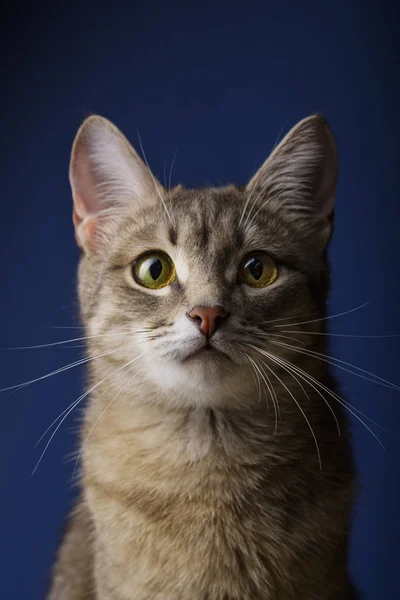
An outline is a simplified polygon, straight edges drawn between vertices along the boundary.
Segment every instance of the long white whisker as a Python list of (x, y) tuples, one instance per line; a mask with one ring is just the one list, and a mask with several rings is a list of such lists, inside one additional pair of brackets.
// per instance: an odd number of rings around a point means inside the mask
[(256, 186), (254, 186), (247, 198), (244, 204), (239, 221), (237, 227), (237, 229), (239, 229), (243, 220), (247, 207), (256, 188)]
[(270, 381), (268, 378), (269, 384), (265, 378), (269, 376), (257, 365), (256, 361), (254, 361), (254, 365), (257, 370), (259, 371), (260, 375), (264, 382), (270, 394), (274, 409), (275, 416), (275, 420), (274, 437), (276, 436), (278, 423), (278, 415), (277, 410), (274, 399), (269, 386)]
[(278, 398), (273, 385), (268, 375), (265, 371), (263, 371), (265, 376), (267, 379), (269, 383), (270, 387), (270, 392), (273, 397), (273, 402), (275, 402), (275, 404), (279, 419), (281, 419), (281, 416), (279, 403)]
[(257, 388), (259, 396), (260, 399), (261, 397), (259, 385), (259, 381), (258, 377), (256, 380), (255, 371), (255, 370), (251, 362), (251, 360), (248, 354), (242, 349), (238, 351), (249, 361), (251, 367), (252, 367), (250, 371), (251, 374), (254, 382)]
[[(249, 220), (251, 216), (252, 211), (254, 207), (257, 203), (260, 197), (265, 193), (265, 190), (266, 189), (262, 188), (256, 197), (249, 209), (244, 223), (244, 227), (248, 227), (249, 225)], [(251, 225), (253, 218), (250, 222)], [(257, 214), (258, 210), (256, 213)]]
[(139, 356), (126, 363), (120, 367), (115, 371), (103, 379), (92, 387), (79, 397), (76, 401), (71, 404), (69, 409), (66, 410), (64, 415), (50, 437), (44, 449), (41, 454), (37, 463), (32, 473), (32, 476), (37, 469), (46, 451), (55, 435), (62, 424), (68, 416), (81, 401), (90, 393), (110, 377), (119, 371), (120, 371), (141, 358), (151, 352), (146, 352)]
[(165, 159), (164, 164), (163, 172), (164, 178), (164, 186), (167, 190), (166, 174), (166, 166), (167, 162)]
[(267, 339), (271, 337), (276, 338), (280, 338), (294, 341), (300, 343), (302, 346), (306, 343), (301, 340), (299, 340), (290, 336), (268, 332), (263, 332), (265, 333), (255, 333), (256, 336), (261, 337)]
[(301, 331), (303, 330), (296, 331), (290, 330), (291, 333), (299, 334), (312, 335), (324, 336), (335, 337), (354, 338), (363, 339), (380, 339), (395, 338), (400, 337), (400, 333), (383, 335), (346, 334), (337, 333), (323, 332)]
[(286, 321), (291, 319), (300, 318), (306, 318), (307, 315), (304, 315), (304, 317), (301, 315), (297, 315), (295, 316), (283, 317), (266, 321), (262, 322), (264, 324), (269, 324), (282, 321)]
[[(320, 360), (366, 380), (395, 390), (400, 391), (400, 387), (392, 383), (391, 382), (357, 366), (342, 360), (332, 357), (328, 357), (321, 353), (309, 349), (299, 348), (282, 342), (278, 342), (271, 340), (271, 343), (303, 354), (308, 356), (312, 356)], [(341, 365), (347, 365), (356, 371), (350, 371)], [(361, 374), (362, 373), (369, 375), (369, 378)]]
[(383, 427), (378, 423), (373, 420), (364, 413), (352, 405), (341, 396), (335, 392), (334, 392), (324, 384), (299, 367), (295, 365), (286, 359), (279, 357), (282, 361), (290, 365), (297, 371), (303, 373), (306, 378), (311, 380), (322, 389), (328, 393), (332, 398), (341, 403), (345, 408), (349, 407), (367, 420), (387, 433), (391, 433), (390, 431)]
[(382, 448), (386, 451), (385, 447), (381, 441), (377, 436), (370, 428), (356, 413), (357, 413), (378, 427), (389, 433), (388, 431), (352, 405), (344, 399), (308, 373), (291, 363), (285, 359), (272, 355), (276, 358), (296, 370), (299, 376), (303, 373), (311, 386), (311, 381), (312, 381), (327, 393), (347, 410), (356, 418), (360, 421), (360, 422), (373, 436)]
[(244, 352), (244, 354), (248, 359), (254, 371), (256, 377), (257, 387), (258, 391), (259, 403), (261, 403), (261, 395), (262, 397), (261, 390), (261, 381), (258, 373), (255, 367), (254, 361), (251, 358), (248, 354)]
[(308, 395), (301, 384), (298, 380), (294, 373), (296, 373), (301, 379), (307, 383), (317, 392), (329, 409), (333, 416), (336, 423), (337, 428), (339, 437), (341, 435), (340, 426), (336, 414), (327, 400), (317, 388), (300, 372), (301, 370), (297, 368), (288, 361), (284, 359), (266, 351), (258, 350), (264, 354), (264, 355), (268, 355), (276, 364), (280, 364), (283, 369), (288, 369), (306, 394), (309, 399)]
[(57, 369), (47, 374), (20, 384), (18, 384), (1, 389), (0, 388), (0, 392), (4, 392), (4, 391), (21, 389), (27, 386), (55, 375), (85, 363), (89, 362), (98, 358), (104, 356), (134, 347), (136, 345), (131, 343), (131, 345), (120, 347), (116, 349), (108, 351), (89, 357), (84, 358)]
[[(282, 380), (275, 372), (274, 370), (269, 367), (265, 362), (264, 366), (274, 375), (289, 394), (293, 400), (303, 416), (309, 428), (313, 438), (317, 451), (318, 458), (320, 469), (322, 469), (322, 465), (320, 451), (316, 436), (314, 432), (310, 422), (306, 414), (301, 406), (291, 391)], [(250, 344), (245, 344), (256, 350), (258, 348)]]
[(138, 129), (137, 128), (137, 133), (139, 141), (142, 154), (147, 167), (154, 184), (157, 194), (159, 197), (161, 201), (163, 207), (165, 211), (172, 226), (173, 222), (164, 200), (157, 184), (154, 176), (150, 168), (143, 146), (140, 134)]
[[(57, 418), (53, 420), (53, 421), (43, 433), (40, 437), (36, 443), (34, 447), (36, 447), (47, 433), (55, 424), (69, 409), (71, 407), (80, 403), (80, 401), (86, 397), (90, 393), (99, 385), (105, 381), (110, 377), (130, 364), (132, 363), (129, 362), (114, 371), (109, 375), (103, 379), (100, 383), (94, 386), (87, 392), (86, 392), (77, 399), (73, 401), (70, 405), (59, 414)], [(111, 384), (95, 401), (101, 398), (111, 388), (113, 384)], [(144, 353), (137, 358), (142, 358), (147, 353)]]
[[(74, 407), (78, 405), (84, 398), (96, 388), (98, 384), (94, 385), (89, 391), (82, 394), (79, 398), (75, 400), (65, 409), (59, 414), (57, 418), (53, 420), (53, 421), (43, 433), (40, 437), (36, 443), (34, 447), (36, 448), (41, 441), (47, 433), (57, 422), (72, 406)], [(102, 383), (109, 378), (126, 366), (131, 363), (127, 363), (114, 371), (99, 383)], [(113, 384), (111, 384), (96, 400), (96, 401), (102, 397), (111, 388)], [(138, 357), (141, 358), (145, 353)]]
[[(41, 441), (52, 427), (61, 419), (66, 412), (68, 412), (71, 407), (75, 408), (94, 388), (94, 385), (86, 394), (86, 392), (80, 396), (70, 404), (58, 415), (42, 434), (35, 444), (34, 449), (39, 445)], [(111, 385), (97, 398), (101, 398), (112, 386), (112, 383)], [(115, 373), (115, 372), (108, 376), (109, 377)]]
[(171, 164), (169, 175), (168, 184), (168, 191), (170, 191), (171, 187), (171, 183), (172, 173), (175, 162), (176, 157), (177, 155), (177, 151), (175, 151)]
[[(250, 361), (253, 366), (255, 370), (256, 374), (258, 373), (257, 377), (260, 383), (260, 387), (259, 402), (260, 404), (262, 395), (261, 393), (262, 391), (261, 385), (261, 381), (262, 375), (260, 370), (258, 367), (257, 363), (248, 355), (247, 356), (248, 360)], [(267, 399), (267, 406), (269, 410), (269, 408), (268, 397)], [(265, 379), (264, 382), (265, 384)]]
[(17, 347), (13, 347), (1, 348), (0, 350), (4, 351), (15, 350), (26, 350), (44, 348), (49, 347), (60, 346), (65, 344), (69, 344), (74, 342), (79, 341), (97, 338), (104, 337), (117, 337), (123, 335), (128, 335), (133, 332), (130, 328), (125, 331), (122, 331), (113, 333), (109, 333), (94, 335), (80, 337), (63, 340), (58, 341), (50, 343), (34, 345)]
[[(268, 196), (267, 198), (261, 205), (254, 214), (251, 219), (249, 223), (247, 219), (246, 225), (249, 227), (251, 226), (257, 216), (266, 205), (269, 202), (273, 202), (277, 197), (278, 199), (281, 193), (279, 190), (278, 192), (271, 196)], [(258, 197), (253, 204), (251, 210), (252, 210), (254, 206), (255, 206), (258, 199)], [(257, 196), (260, 197), (260, 195), (265, 193), (265, 189)], [(251, 212), (252, 211), (249, 211), (249, 216)]]
[(284, 129), (285, 129), (287, 122), (287, 120), (286, 119), (282, 126), (280, 130), (273, 146), (271, 152), (272, 153), (275, 149), (279, 142), (282, 135)]
[(42, 325), (42, 327), (49, 329), (81, 329), (86, 330), (86, 327), (84, 326), (62, 326), (46, 325)]
[(290, 327), (311, 323), (328, 320), (349, 314), (356, 311), (361, 309), (370, 304), (370, 301), (368, 301), (363, 304), (347, 311), (325, 317), (309, 320), (301, 322), (287, 324), (276, 326), (274, 327)]
[(91, 428), (87, 437), (82, 445), (75, 464), (72, 477), (74, 477), (77, 465), (79, 461), (85, 447), (93, 431), (103, 415), (118, 397), (121, 393), (139, 374), (144, 368), (143, 366), (140, 370), (135, 373), (135, 375), (124, 384), (113, 398), (107, 405), (95, 422)]

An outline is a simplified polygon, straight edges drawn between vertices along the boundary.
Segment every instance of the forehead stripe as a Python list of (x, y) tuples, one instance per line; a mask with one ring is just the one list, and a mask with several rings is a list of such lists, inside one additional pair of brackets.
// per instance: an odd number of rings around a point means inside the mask
[(172, 245), (176, 245), (177, 241), (177, 232), (176, 227), (170, 226), (168, 230), (169, 241), (170, 241)]

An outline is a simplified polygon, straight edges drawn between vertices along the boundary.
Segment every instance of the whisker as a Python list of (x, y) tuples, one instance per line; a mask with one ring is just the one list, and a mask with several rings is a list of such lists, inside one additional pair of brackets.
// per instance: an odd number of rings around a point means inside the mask
[[(46, 451), (55, 435), (62, 424), (68, 416), (81, 401), (90, 393), (110, 377), (128, 366), (137, 360), (138, 360), (147, 354), (151, 354), (148, 352), (136, 357), (127, 363), (126, 363), (120, 367), (115, 371), (106, 377), (96, 384), (91, 388), (85, 392), (64, 411), (61, 414), (65, 413), (57, 426), (50, 437), (44, 449), (41, 454), (37, 463), (32, 473), (34, 475)], [(55, 420), (55, 423), (59, 419), (61, 415)], [(51, 426), (45, 431), (45, 433), (49, 430)]]
[(279, 142), (283, 132), (287, 124), (287, 120), (285, 120), (280, 130), (273, 146), (271, 152), (272, 153), (275, 149)]
[[(274, 405), (274, 409), (277, 413), (280, 420), (281, 417), (280, 410), (278, 399), (274, 388), (272, 383), (268, 376), (268, 374), (263, 371), (264, 375), (269, 383), (265, 382), (273, 403)], [(251, 357), (243, 350), (243, 344), (238, 341), (238, 344), (242, 349), (238, 351), (249, 360), (250, 364), (252, 361)], [(254, 380), (255, 382), (253, 371), (251, 371)], [(276, 434), (276, 429), (274, 434)]]
[[(127, 366), (131, 364), (132, 360), (117, 369), (99, 383), (94, 386), (87, 392), (74, 401), (65, 409), (58, 416), (49, 426), (43, 433), (40, 437), (36, 443), (34, 447), (36, 448), (43, 438), (47, 433), (55, 424), (68, 410), (72, 405), (76, 405), (90, 393), (99, 385), (112, 376)], [(104, 391), (94, 400), (93, 404), (97, 402), (102, 396), (110, 390), (113, 384), (112, 384)], [(142, 358), (151, 351), (149, 351), (140, 355), (137, 359)]]
[[(249, 220), (253, 209), (257, 203), (260, 197), (265, 193), (265, 190), (266, 189), (262, 188), (251, 205), (247, 215), (244, 223), (244, 227), (249, 227), (253, 221), (254, 217), (251, 220), (249, 224)], [(257, 211), (254, 216), (259, 212)], [(253, 188), (256, 189), (256, 188), (257, 187)]]
[(145, 382), (145, 378), (143, 378), (141, 383), (132, 399), (130, 403), (130, 405), (131, 407), (139, 394)]
[[(270, 394), (274, 409), (275, 416), (275, 420), (274, 437), (276, 436), (278, 423), (278, 415), (276, 406), (274, 400), (273, 396), (271, 393), (269, 385), (266, 380), (265, 376), (268, 377), (268, 375), (257, 365), (256, 361), (254, 361), (254, 365), (255, 367), (259, 372)], [(252, 360), (250, 357), (248, 359)], [(269, 378), (268, 381), (270, 381)]]
[[(153, 331), (152, 327), (146, 327), (142, 329), (134, 330), (130, 327), (126, 327), (114, 332), (105, 333), (72, 338), (65, 340), (57, 340), (59, 341), (43, 344), (31, 345), (25, 346), (0, 348), (0, 351), (27, 350), (44, 348), (49, 347), (60, 346), (78, 341), (108, 337), (126, 336), (130, 333), (132, 336), (145, 334)], [(83, 345), (75, 347), (85, 347)], [(160, 325), (155, 324), (157, 328)], [(71, 327), (71, 329), (75, 329), (75, 327)], [(82, 329), (87, 329), (83, 327)]]
[[(286, 321), (292, 319), (299, 318), (303, 318), (303, 316), (299, 315), (295, 315), (297, 316), (293, 316), (283, 317), (266, 321), (263, 321), (262, 324), (268, 324), (282, 321)], [(304, 315), (304, 317), (305, 319), (307, 315)]]
[[(0, 351), (19, 350), (26, 350), (44, 348), (48, 347), (61, 346), (65, 344), (69, 344), (74, 342), (102, 337), (113, 336), (119, 336), (123, 333), (121, 332), (117, 333), (110, 333), (94, 335), (90, 336), (86, 336), (64, 340), (43, 344), (33, 345), (29, 346), (13, 347), (1, 348)], [(122, 334), (127, 335), (132, 331), (128, 330)]]
[(244, 352), (244, 354), (248, 359), (253, 369), (254, 373), (256, 377), (256, 380), (258, 392), (259, 403), (261, 403), (261, 381), (258, 373), (256, 369), (255, 368), (254, 361), (250, 358), (248, 354)]
[(122, 386), (118, 392), (108, 404), (97, 419), (94, 424), (90, 430), (88, 435), (81, 447), (79, 454), (76, 460), (75, 466), (73, 472), (72, 477), (74, 477), (75, 471), (81, 456), (86, 445), (91, 435), (101, 418), (105, 413), (108, 409), (119, 396), (124, 389), (135, 379), (144, 368), (143, 366), (138, 372)]
[[(274, 370), (265, 363), (264, 362), (264, 366), (274, 375), (289, 394), (293, 400), (303, 416), (308, 426), (313, 437), (317, 452), (320, 469), (322, 470), (322, 465), (320, 451), (316, 436), (314, 432), (310, 422), (306, 414), (300, 404), (295, 397), (291, 391), (282, 380), (275, 372)], [(256, 350), (258, 348), (250, 344), (246, 344)]]
[[(237, 228), (238, 229), (239, 229), (242, 223), (247, 208), (250, 203), (252, 197), (256, 190), (258, 189), (257, 186), (254, 186), (245, 202), (240, 218)], [(264, 188), (263, 188), (252, 205), (249, 211), (249, 213), (246, 217), (246, 222), (245, 220), (244, 226), (247, 226), (247, 222), (249, 217), (250, 217), (253, 207), (262, 193), (264, 193)]]
[(168, 183), (168, 191), (172, 190), (171, 189), (171, 183), (172, 173), (175, 162), (175, 161), (177, 154), (178, 151), (176, 150), (173, 156), (170, 169)]
[[(281, 192), (279, 191), (271, 196), (267, 196), (266, 200), (261, 204), (252, 217), (250, 221), (251, 222), (246, 223), (247, 226), (250, 227), (258, 215), (269, 202), (273, 202), (275, 199), (279, 199)], [(258, 197), (255, 202), (254, 202), (251, 210), (252, 210), (256, 203), (258, 199)], [(259, 194), (259, 196), (265, 193), (265, 190), (261, 190), (263, 191)]]
[[(295, 347), (283, 342), (275, 342), (271, 339), (271, 343), (301, 353), (305, 355), (314, 357), (326, 363), (350, 373), (368, 381), (399, 391), (400, 387), (383, 378), (380, 377), (366, 370), (345, 361), (332, 357), (328, 357), (327, 355), (308, 349)], [(361, 372), (359, 373), (349, 370), (342, 366), (344, 364), (356, 370)], [(362, 373), (369, 375), (369, 377), (360, 374)]]
[(292, 367), (298, 371), (302, 372), (305, 376), (319, 386), (336, 400), (342, 403), (356, 412), (373, 424), (381, 429), (387, 433), (392, 433), (387, 429), (382, 426), (366, 415), (361, 411), (355, 407), (341, 396), (335, 392), (334, 392), (324, 384), (299, 367), (295, 365), (286, 359), (280, 358), (285, 362), (292, 365)]
[(237, 227), (237, 229), (240, 229), (246, 210), (247, 207), (254, 192), (255, 188), (255, 186), (251, 191), (246, 200), (243, 207), (239, 221)]
[[(239, 229), (243, 220), (247, 208), (250, 203), (252, 196), (257, 188), (254, 186), (247, 199), (244, 205), (240, 218), (238, 225), (238, 229)], [(246, 226), (248, 220), (251, 215), (253, 208), (261, 194), (265, 192), (264, 187), (261, 192), (258, 195), (255, 201), (252, 205), (246, 218), (246, 221), (244, 225)], [(286, 122), (285, 122), (280, 131), (273, 147), (273, 151), (276, 146), (284, 128), (286, 124)]]
[[(262, 375), (261, 371), (258, 366), (256, 362), (249, 356), (248, 357), (249, 361), (251, 361), (251, 362), (254, 367), (254, 368), (258, 373), (260, 377), (259, 380), (261, 385), (261, 379), (262, 380), (263, 380), (265, 384), (265, 380)], [(267, 407), (269, 411), (269, 406), (268, 397), (267, 399)], [(260, 393), (259, 399), (259, 403), (261, 403), (261, 395)], [(260, 392), (261, 390), (261, 386), (260, 387)]]
[(43, 325), (41, 326), (45, 328), (58, 329), (82, 329), (86, 330), (86, 327), (84, 326), (61, 326), (47, 325)]
[(268, 375), (265, 371), (263, 371), (265, 376), (267, 379), (269, 383), (270, 387), (270, 391), (273, 398), (273, 402), (275, 402), (276, 407), (279, 419), (281, 419), (281, 415), (279, 403), (278, 398), (273, 385)]
[(93, 356), (80, 359), (74, 362), (59, 368), (47, 374), (20, 384), (15, 385), (0, 389), (0, 392), (21, 389), (27, 386), (55, 375), (85, 363), (89, 362), (98, 358), (104, 356), (124, 350), (129, 349), (135, 347), (135, 343), (127, 346), (104, 352), (98, 354)]
[(278, 326), (280, 327), (290, 327), (300, 325), (317, 322), (329, 320), (335, 318), (346, 315), (361, 309), (370, 304), (370, 300), (361, 305), (346, 311), (337, 314), (315, 319), (305, 321), (301, 322), (286, 324)]
[(173, 227), (173, 222), (164, 200), (157, 184), (154, 176), (150, 168), (143, 146), (140, 134), (138, 128), (137, 129), (137, 133), (139, 141), (142, 154), (147, 167), (151, 177), (158, 196), (159, 196), (160, 199), (165, 212), (166, 213), (171, 224)]
[(302, 373), (308, 381), (309, 385), (313, 382), (320, 387), (347, 410), (356, 418), (360, 421), (363, 426), (370, 432), (384, 450), (386, 450), (382, 442), (370, 428), (355, 413), (362, 415), (367, 420), (388, 433), (391, 433), (366, 415), (356, 408), (343, 398), (305, 371), (301, 369), (285, 359), (272, 355), (278, 360), (283, 362), (295, 369), (300, 377)]
[(400, 333), (383, 335), (376, 335), (350, 334), (332, 333), (328, 332), (324, 332), (300, 331), (302, 330), (296, 331), (290, 330), (291, 333), (301, 334), (314, 335), (334, 337), (354, 338), (365, 339), (380, 339), (395, 338), (400, 337)]
[(299, 343), (303, 345), (306, 343), (301, 340), (289, 336), (267, 332), (262, 333), (254, 332), (254, 335), (267, 339), (271, 337), (275, 338), (279, 338), (291, 340)]
[[(82, 394), (79, 398), (75, 400), (65, 409), (58, 416), (49, 426), (43, 433), (40, 437), (36, 443), (34, 447), (36, 448), (41, 441), (47, 433), (64, 414), (68, 411), (71, 406), (75, 405), (75, 406), (79, 404), (81, 400), (82, 400), (97, 387), (97, 383), (96, 385), (92, 387), (89, 391)], [(130, 363), (126, 363), (126, 364), (112, 372), (112, 373), (101, 381), (98, 385), (103, 382), (107, 379), (112, 376)], [(94, 402), (96, 402), (106, 393), (112, 388), (112, 384), (96, 398)], [(139, 358), (145, 355), (143, 354)]]
[[(59, 414), (41, 435), (35, 444), (34, 449), (39, 445), (41, 441), (52, 427), (61, 419), (66, 412), (68, 412), (71, 407), (75, 408), (91, 391), (93, 391), (94, 387), (92, 387), (87, 394), (86, 392), (80, 396), (70, 404)], [(98, 398), (98, 399), (102, 397), (112, 387), (112, 383)], [(111, 374), (112, 376), (115, 372)]]
[(336, 423), (337, 428), (339, 437), (341, 435), (340, 426), (336, 415), (331, 406), (327, 400), (317, 388), (301, 374), (297, 368), (288, 361), (284, 359), (266, 351), (258, 350), (264, 354), (264, 355), (268, 355), (275, 363), (282, 366), (285, 370), (289, 370), (292, 374), (292, 375), (303, 390), (310, 402), (310, 399), (304, 388), (297, 378), (294, 373), (296, 373), (301, 379), (307, 383), (318, 393), (325, 403), (329, 409), (333, 416)]
[(166, 168), (167, 162), (165, 159), (164, 164), (163, 170), (164, 180), (164, 187), (167, 188), (166, 175)]
[(237, 229), (240, 229), (246, 210), (249, 204), (251, 198), (254, 192), (255, 188), (253, 188), (253, 189), (248, 196), (244, 204), (243, 208), (237, 227)]
[(246, 352), (242, 350), (239, 350), (240, 353), (249, 361), (250, 365), (252, 368), (250, 371), (251, 374), (254, 382), (256, 386), (260, 397), (259, 379), (256, 379), (255, 375), (255, 371), (250, 359), (250, 358)]

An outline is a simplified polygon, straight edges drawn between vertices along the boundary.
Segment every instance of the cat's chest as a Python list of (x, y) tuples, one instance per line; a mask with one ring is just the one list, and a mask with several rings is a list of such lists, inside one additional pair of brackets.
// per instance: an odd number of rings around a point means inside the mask
[[(256, 600), (255, 582), (262, 581), (264, 589), (268, 582), (268, 570), (261, 557), (275, 552), (276, 540), (283, 539), (282, 510), (267, 496), (268, 461), (272, 470), (274, 461), (268, 459), (268, 447), (256, 456), (248, 446), (242, 447), (236, 439), (224, 448), (204, 422), (174, 422), (154, 421), (150, 424), (145, 422), (111, 428), (112, 420), (106, 427), (96, 429), (84, 449), (84, 480), (87, 500), (96, 528), (96, 558), (98, 565), (108, 565), (103, 575), (124, 588), (120, 597), (132, 599), (128, 591), (146, 585), (152, 590), (148, 597), (157, 599), (157, 588), (166, 589), (171, 586), (168, 598), (181, 598), (179, 590), (193, 589), (192, 598), (206, 598), (205, 591), (218, 580), (222, 597), (233, 597), (237, 586), (244, 586), (240, 598)], [(248, 595), (244, 588), (251, 582), (252, 590)]]
[[(168, 581), (187, 590), (189, 585), (200, 590), (205, 581), (216, 576), (216, 570), (237, 572), (239, 558), (238, 549), (247, 545), (252, 549), (255, 543), (249, 543), (258, 527), (249, 514), (251, 488), (255, 488), (257, 475), (229, 467), (228, 463), (216, 462), (212, 449), (199, 446), (190, 446), (187, 439), (165, 441), (161, 447), (157, 440), (157, 433), (152, 431), (135, 439), (129, 437), (123, 445), (121, 440), (96, 438), (85, 449), (85, 482), (86, 496), (96, 527), (97, 562), (107, 564), (107, 577), (130, 590), (140, 587), (143, 581), (151, 581), (152, 597), (157, 597), (157, 585), (166, 587)], [(192, 461), (188, 460), (188, 455), (196, 451), (205, 455)], [(170, 597), (179, 598), (179, 591), (171, 589)]]
[[(265, 592), (271, 574), (262, 557), (274, 554), (277, 539), (284, 540), (283, 531), (279, 523), (279, 510), (273, 515), (268, 505), (246, 491), (245, 476), (241, 486), (236, 474), (232, 481), (226, 474), (214, 473), (203, 479), (193, 474), (186, 476), (187, 490), (174, 490), (172, 481), (156, 486), (132, 485), (129, 495), (117, 487), (92, 478), (86, 487), (86, 495), (96, 526), (96, 564), (106, 587), (118, 586), (119, 597), (132, 600), (132, 590), (137, 590), (137, 598), (200, 599), (207, 598), (210, 589), (217, 585), (220, 592), (211, 597), (220, 598), (267, 599)], [(263, 595), (257, 595), (262, 588)]]

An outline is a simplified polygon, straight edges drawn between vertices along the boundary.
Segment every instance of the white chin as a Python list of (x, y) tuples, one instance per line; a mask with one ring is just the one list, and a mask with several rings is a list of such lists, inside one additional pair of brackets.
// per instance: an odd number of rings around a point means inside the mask
[(170, 400), (175, 404), (214, 405), (220, 403), (227, 390), (226, 384), (230, 384), (232, 378), (236, 379), (239, 370), (228, 358), (221, 354), (206, 350), (189, 357), (182, 362), (171, 360), (150, 360), (146, 370), (146, 376), (160, 391), (163, 397), (171, 396)]

